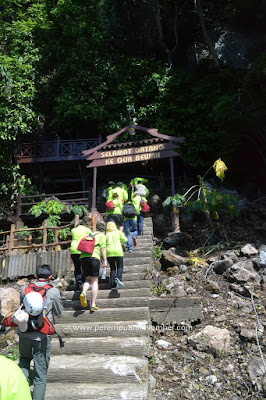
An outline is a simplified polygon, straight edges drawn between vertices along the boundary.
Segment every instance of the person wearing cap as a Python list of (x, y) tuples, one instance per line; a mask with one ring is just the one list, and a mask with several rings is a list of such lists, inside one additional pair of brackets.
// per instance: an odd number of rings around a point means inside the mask
[[(34, 386), (33, 395), (33, 400), (44, 400), (46, 389), (46, 382), (47, 372), (49, 365), (51, 353), (51, 337), (37, 330), (33, 332), (22, 332), (18, 323), (19, 346), (20, 360), (19, 365), (27, 379), (29, 382), (30, 367), (30, 363), (33, 358), (34, 362), (34, 368), (35, 376), (33, 382)], [(43, 306), (44, 305), (48, 319), (54, 324), (54, 315), (58, 316), (62, 315), (63, 307), (59, 290), (54, 287), (52, 287), (47, 290)], [(35, 286), (39, 288), (43, 287), (49, 283), (52, 278), (52, 270), (49, 265), (43, 264), (36, 269), (36, 282), (34, 282)], [(20, 297), (21, 303), (23, 303), (25, 296), (26, 284), (21, 290)]]
[(80, 285), (84, 284), (83, 283), (81, 279), (82, 275), (81, 269), (81, 265), (80, 256), (81, 252), (77, 249), (81, 239), (91, 233), (91, 229), (90, 228), (86, 226), (86, 222), (85, 221), (81, 221), (76, 227), (71, 230), (72, 242), (71, 240), (70, 250), (71, 258), (73, 262), (75, 270), (74, 269), (74, 273), (76, 284), (76, 291), (80, 290)]
[[(100, 269), (101, 256), (103, 260), (102, 264), (104, 269), (107, 267), (106, 246), (106, 239), (105, 235), (103, 231), (105, 228), (105, 223), (100, 221), (99, 221), (97, 225), (97, 230), (94, 232), (92, 231), (95, 241), (94, 249), (92, 254), (83, 252), (81, 253), (80, 258), (82, 267), (82, 271), (84, 278), (84, 282), (81, 295), (80, 293), (80, 302), (83, 307), (87, 307), (87, 297), (86, 299), (87, 291), (91, 288), (91, 302), (90, 311), (93, 312), (98, 310), (98, 306), (96, 305), (96, 301), (98, 296), (99, 288), (98, 281)], [(95, 214), (90, 213), (86, 215), (86, 219), (88, 226), (92, 229), (93, 225), (93, 221), (96, 216)]]
[(2, 355), (0, 355), (0, 400), (30, 400), (32, 399), (29, 385), (22, 371), (16, 363), (10, 359), (9, 359)]
[(106, 232), (106, 247), (107, 259), (109, 263), (111, 271), (111, 290), (116, 290), (117, 285), (120, 289), (124, 287), (122, 280), (123, 268), (123, 249), (121, 243), (127, 243), (127, 238), (124, 233), (119, 230), (114, 222), (108, 222)]

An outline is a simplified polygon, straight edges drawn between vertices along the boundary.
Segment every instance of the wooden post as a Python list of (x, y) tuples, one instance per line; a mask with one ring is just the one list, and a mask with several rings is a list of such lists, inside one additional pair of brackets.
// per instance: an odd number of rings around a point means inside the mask
[(92, 225), (92, 231), (95, 232), (96, 230), (97, 221), (97, 217), (96, 213), (93, 214)]
[[(55, 242), (57, 243), (59, 239), (59, 228), (56, 228), (55, 231)], [(60, 246), (58, 245), (55, 246), (55, 251), (59, 251), (60, 250)]]
[(74, 220), (74, 227), (78, 226), (79, 224), (79, 215), (75, 215)]
[(47, 237), (47, 229), (48, 223), (47, 225), (47, 220), (44, 220), (43, 231), (43, 237), (42, 250), (45, 251), (46, 251)]
[(91, 211), (94, 212), (96, 211), (96, 199), (97, 177), (97, 167), (94, 167), (93, 170), (93, 185), (92, 202), (92, 207)]
[(10, 235), (8, 245), (8, 253), (9, 255), (12, 250), (14, 243), (14, 236), (15, 224), (12, 224), (10, 228)]
[(175, 184), (174, 180), (175, 182), (174, 170), (174, 166), (173, 157), (170, 157), (170, 162), (171, 178), (171, 188), (172, 196), (176, 195), (175, 194)]

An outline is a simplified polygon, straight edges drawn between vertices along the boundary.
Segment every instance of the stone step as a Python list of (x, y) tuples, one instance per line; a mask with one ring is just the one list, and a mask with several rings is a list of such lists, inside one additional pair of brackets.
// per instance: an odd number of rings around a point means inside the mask
[[(96, 337), (88, 338), (64, 338), (64, 347), (60, 349), (59, 342), (53, 340), (51, 345), (52, 355), (67, 355), (71, 356), (72, 354), (79, 355), (114, 355), (139, 356), (149, 356), (150, 352), (149, 341), (149, 337), (125, 337), (127, 338), (110, 337), (106, 336), (101, 338)], [(97, 335), (96, 331), (95, 335)]]
[(48, 382), (73, 383), (109, 384), (132, 383), (140, 384), (147, 382), (148, 372), (148, 363), (147, 359), (128, 356), (110, 356), (72, 355), (70, 358), (68, 355), (52, 356), (51, 358), (47, 378)]
[[(130, 298), (125, 298), (103, 299), (97, 299), (97, 306), (98, 306), (100, 310), (104, 309), (108, 308), (106, 309), (117, 308), (115, 309), (134, 307), (149, 307), (150, 299), (149, 297), (134, 297)], [(76, 311), (87, 309), (82, 306), (81, 305), (79, 300), (63, 300), (62, 302), (65, 309), (72, 309)], [(88, 300), (88, 310), (90, 306), (90, 300)]]
[[(126, 289), (116, 291), (104, 290), (99, 290), (98, 300), (99, 299), (110, 299), (123, 298), (140, 297), (144, 297), (148, 296), (148, 298), (151, 294), (150, 288), (136, 288), (130, 289), (124, 288)], [(62, 300), (79, 300), (79, 293), (72, 291), (65, 291), (67, 292), (62, 292), (61, 295)], [(91, 295), (89, 290), (87, 293), (87, 299), (90, 299)]]
[[(129, 257), (124, 259), (124, 264), (125, 266), (138, 265), (149, 264), (150, 266), (153, 262), (153, 257), (144, 257), (138, 256), (140, 257)], [(134, 248), (132, 253), (134, 256), (134, 250), (135, 252)]]
[(139, 248), (138, 245), (135, 247), (133, 247), (133, 251), (132, 253), (126, 252), (124, 254), (124, 260), (135, 258), (140, 258), (152, 257), (153, 255), (153, 248), (150, 248), (148, 247), (144, 249)]
[[(150, 286), (150, 281), (148, 280), (140, 280), (135, 281), (133, 280), (127, 282), (127, 289), (142, 288), (149, 288)], [(107, 279), (106, 282), (100, 279), (99, 283), (99, 287), (100, 291), (103, 290), (111, 291), (110, 290), (110, 283)], [(74, 291), (75, 289), (75, 285), (71, 284), (73, 285), (69, 285), (66, 289), (68, 291)]]
[(61, 317), (56, 319), (57, 324), (74, 323), (78, 324), (81, 323), (97, 322), (120, 321), (125, 321), (146, 320), (150, 320), (150, 313), (148, 307), (137, 307), (135, 308), (118, 308), (120, 309), (108, 308), (100, 309), (96, 312), (91, 313), (89, 310), (75, 311), (70, 310), (68, 311), (64, 311)]
[[(144, 336), (145, 337), (149, 336), (152, 332), (151, 327), (147, 320), (137, 320), (133, 322), (131, 321), (104, 322), (94, 322), (90, 323), (84, 322), (79, 324), (75, 323), (56, 324), (56, 330), (63, 338), (66, 337), (70, 338), (75, 337), (80, 338), (84, 337), (88, 338), (97, 336), (98, 337), (104, 337), (108, 336), (115, 337), (140, 337)], [(56, 334), (53, 338), (53, 341), (58, 341)]]
[(126, 385), (122, 384), (117, 384), (115, 379), (112, 384), (107, 384), (103, 381), (98, 385), (79, 383), (74, 385), (71, 383), (48, 383), (45, 398), (47, 400), (84, 400), (82, 399), (91, 400), (149, 400), (148, 387), (147, 383), (141, 384), (135, 384), (127, 383)]
[[(147, 269), (150, 269), (150, 264), (135, 264), (134, 266), (132, 265), (133, 266), (124, 265), (123, 268), (123, 274), (131, 273), (146, 272), (147, 272)], [(108, 265), (107, 270), (107, 277), (109, 277), (110, 273), (110, 268)], [(125, 259), (124, 262), (125, 264)]]
[[(147, 270), (145, 273), (145, 271), (143, 272), (135, 272), (133, 273), (129, 272), (124, 274), (123, 277), (123, 281), (130, 281), (134, 280), (135, 281), (144, 280), (148, 280)], [(131, 265), (136, 267), (136, 265), (132, 262), (130, 260)], [(108, 279), (105, 279), (109, 282), (109, 277), (107, 277)], [(136, 287), (138, 287), (138, 283), (136, 283)], [(102, 282), (104, 281), (100, 279), (100, 282)], [(110, 287), (110, 282), (109, 284), (109, 289)]]

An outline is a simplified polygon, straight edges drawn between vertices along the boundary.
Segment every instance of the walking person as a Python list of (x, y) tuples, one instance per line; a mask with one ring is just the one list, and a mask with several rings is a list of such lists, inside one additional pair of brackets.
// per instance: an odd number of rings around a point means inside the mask
[[(140, 213), (140, 200), (141, 200), (140, 196), (134, 196), (131, 202), (129, 200), (123, 208), (124, 224), (124, 228), (125, 234), (127, 238), (127, 248), (130, 254), (131, 252), (132, 254), (133, 248), (132, 243), (133, 241), (133, 245), (136, 246), (137, 244), (138, 229), (137, 218)], [(133, 231), (132, 236), (132, 241), (131, 243), (131, 230)]]
[[(23, 329), (23, 333), (18, 327), (19, 343), (19, 348), (20, 358), (19, 365), (27, 379), (29, 381), (30, 363), (33, 358), (34, 362), (34, 368), (35, 376), (33, 382), (34, 386), (33, 395), (33, 400), (45, 400), (46, 384), (47, 373), (49, 365), (51, 353), (51, 336), (43, 333), (37, 330), (31, 332)], [(29, 293), (26, 297), (30, 294), (37, 295), (42, 289), (46, 292), (45, 299), (43, 303), (46, 315), (50, 322), (54, 325), (54, 316), (60, 316), (63, 311), (63, 307), (59, 290), (51, 285), (49, 283), (52, 277), (52, 270), (49, 265), (43, 264), (37, 268), (36, 275), (36, 282), (32, 285), (32, 284), (22, 287), (20, 296), (22, 303), (25, 297), (25, 292), (29, 286), (34, 287), (34, 291), (38, 293)], [(30, 309), (38, 308), (39, 305), (32, 304)], [(24, 306), (28, 312), (27, 305)]]
[(16, 363), (10, 359), (9, 359), (4, 356), (0, 355), (0, 400), (32, 400), (30, 389), (29, 385), (22, 371)]
[(123, 206), (122, 205), (122, 201), (119, 197), (119, 195), (117, 192), (113, 192), (112, 195), (111, 199), (108, 201), (112, 202), (114, 207), (110, 209), (106, 209), (106, 216), (107, 216), (106, 220), (107, 224), (109, 222), (114, 222), (119, 229), (122, 230), (123, 230), (123, 221), (122, 210)]
[(123, 249), (121, 243), (127, 243), (127, 238), (124, 233), (117, 229), (115, 222), (107, 222), (106, 241), (106, 245), (107, 259), (109, 263), (111, 271), (111, 290), (116, 290), (116, 287), (120, 288), (124, 288), (124, 285), (122, 281), (123, 267)]
[[(84, 282), (81, 295), (80, 293), (80, 302), (83, 307), (87, 307), (87, 292), (91, 287), (91, 302), (90, 311), (93, 312), (99, 310), (96, 304), (97, 296), (98, 298), (99, 286), (98, 284), (101, 256), (103, 260), (103, 268), (107, 268), (106, 245), (106, 237), (104, 233), (100, 231), (104, 227), (99, 224), (96, 231), (91, 233), (95, 240), (94, 245), (94, 250), (90, 253), (82, 252), (80, 256), (81, 263)], [(93, 216), (92, 212), (86, 216), (87, 225), (92, 229)]]
[(72, 242), (71, 240), (70, 250), (71, 258), (73, 262), (74, 266), (74, 273), (76, 285), (76, 291), (79, 291), (83, 283), (81, 279), (82, 275), (81, 269), (81, 265), (80, 256), (81, 252), (77, 249), (81, 239), (88, 235), (88, 234), (92, 232), (90, 228), (86, 226), (86, 222), (82, 221), (76, 227), (71, 230)]

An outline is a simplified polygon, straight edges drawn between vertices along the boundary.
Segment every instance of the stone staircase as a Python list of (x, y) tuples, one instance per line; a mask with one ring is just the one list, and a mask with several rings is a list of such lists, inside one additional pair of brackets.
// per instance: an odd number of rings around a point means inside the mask
[[(99, 311), (92, 313), (87, 309), (81, 307), (78, 294), (70, 290), (63, 293), (64, 312), (61, 318), (57, 320), (56, 326), (57, 332), (61, 334), (65, 343), (65, 347), (60, 349), (58, 340), (56, 336), (52, 339), (52, 355), (48, 372), (47, 383), (46, 400), (55, 400), (59, 399), (70, 400), (148, 400), (148, 357), (150, 353), (150, 331), (146, 327), (151, 325), (149, 308), (150, 286), (147, 274), (147, 268), (151, 266), (153, 256), (152, 223), (151, 218), (144, 218), (144, 235), (138, 237), (137, 244), (132, 253), (125, 253), (123, 280), (126, 287), (115, 292), (110, 292), (110, 283), (100, 280), (98, 301)], [(88, 291), (88, 301), (92, 293)]]

